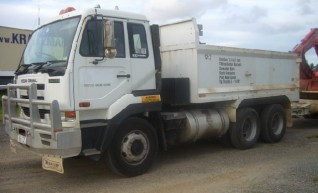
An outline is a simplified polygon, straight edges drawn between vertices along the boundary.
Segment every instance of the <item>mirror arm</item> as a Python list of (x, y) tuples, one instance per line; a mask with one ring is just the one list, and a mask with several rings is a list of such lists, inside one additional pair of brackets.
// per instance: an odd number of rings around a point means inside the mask
[(94, 61), (92, 62), (94, 65), (98, 65), (97, 64), (105, 59), (105, 56), (104, 56), (100, 59), (94, 59)]

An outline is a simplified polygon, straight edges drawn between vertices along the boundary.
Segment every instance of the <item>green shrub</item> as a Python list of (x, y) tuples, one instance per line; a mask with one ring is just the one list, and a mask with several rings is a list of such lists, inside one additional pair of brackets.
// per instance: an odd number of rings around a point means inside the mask
[(0, 101), (1, 99), (0, 104), (0, 125), (2, 122), (2, 97), (6, 92), (6, 90), (0, 90)]

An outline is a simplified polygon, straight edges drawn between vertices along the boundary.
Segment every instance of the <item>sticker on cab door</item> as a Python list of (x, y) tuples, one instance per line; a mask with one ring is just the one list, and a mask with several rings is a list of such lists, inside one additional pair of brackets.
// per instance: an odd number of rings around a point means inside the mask
[(142, 100), (142, 103), (147, 103), (156, 102), (160, 102), (161, 100), (160, 95), (150, 95), (146, 96), (142, 96), (141, 98)]

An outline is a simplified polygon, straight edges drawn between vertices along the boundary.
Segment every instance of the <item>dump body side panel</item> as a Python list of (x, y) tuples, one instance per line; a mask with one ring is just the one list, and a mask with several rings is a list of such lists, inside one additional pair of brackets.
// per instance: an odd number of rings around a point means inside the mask
[[(242, 100), (252, 98), (256, 98), (286, 95), (290, 101), (298, 100), (299, 86), (299, 76), (298, 67), (299, 63), (297, 55), (290, 53), (248, 49), (225, 47), (202, 44), (199, 40), (199, 31), (195, 19), (190, 20), (163, 26), (161, 28), (162, 75), (162, 79), (189, 79), (190, 103), (205, 103), (225, 101)], [(183, 32), (178, 34), (175, 32)], [(180, 93), (186, 95), (187, 93)]]

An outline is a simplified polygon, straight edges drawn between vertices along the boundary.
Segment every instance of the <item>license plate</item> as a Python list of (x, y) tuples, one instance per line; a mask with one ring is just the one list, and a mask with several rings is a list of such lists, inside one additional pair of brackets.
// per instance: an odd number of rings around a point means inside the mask
[(63, 159), (58, 157), (54, 157), (44, 156), (42, 158), (42, 168), (46, 170), (52, 171), (63, 174), (64, 172), (63, 163)]
[(22, 144), (26, 144), (26, 138), (27, 140), (26, 136), (20, 135), (17, 136), (17, 141)]

